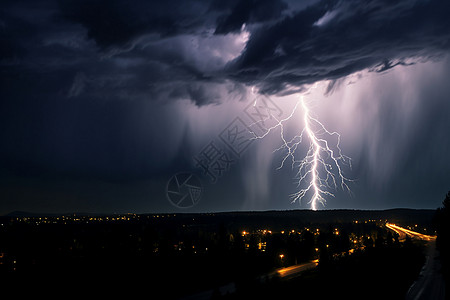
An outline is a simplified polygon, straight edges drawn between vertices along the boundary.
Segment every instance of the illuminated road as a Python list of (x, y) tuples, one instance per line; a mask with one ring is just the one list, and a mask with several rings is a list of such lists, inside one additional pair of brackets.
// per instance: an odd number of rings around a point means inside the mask
[[(303, 272), (315, 268), (318, 264), (318, 259), (305, 263), (299, 264), (275, 270), (275, 271), (259, 277), (258, 279), (263, 282), (276, 276), (279, 276), (280, 278), (287, 279), (293, 278), (299, 276)], [(209, 300), (212, 296), (214, 291), (213, 289), (198, 293), (194, 295), (183, 297), (182, 300)], [(218, 290), (220, 295), (232, 294), (236, 291), (236, 287), (234, 282), (221, 286)]]
[(445, 294), (444, 282), (441, 270), (438, 251), (436, 249), (436, 236), (432, 236), (423, 234), (403, 228), (394, 224), (386, 223), (386, 227), (394, 231), (399, 234), (400, 239), (404, 239), (407, 235), (414, 239), (418, 239), (429, 242), (426, 255), (426, 261), (418, 277), (409, 289), (405, 298), (407, 300), (424, 300), (428, 299), (439, 300), (444, 300)]
[(426, 261), (419, 275), (419, 276), (409, 289), (405, 299), (408, 300), (424, 300), (428, 299), (437, 300), (445, 300), (445, 291), (444, 280), (442, 275), (440, 262), (438, 256), (439, 258), (439, 253), (436, 249), (436, 241), (431, 241), (428, 248), (426, 257)]
[(314, 268), (318, 265), (318, 260), (313, 260), (313, 261), (306, 263), (295, 265), (289, 267), (277, 269), (276, 271), (270, 274), (271, 275), (277, 275), (281, 277), (282, 278), (286, 278), (298, 276), (300, 273)]
[(401, 239), (405, 238), (406, 235), (410, 236), (409, 237), (418, 239), (426, 241), (434, 241), (436, 238), (436, 236), (432, 236), (423, 234), (413, 231), (407, 229), (390, 223), (386, 223), (386, 227), (394, 231), (399, 234), (400, 238)]

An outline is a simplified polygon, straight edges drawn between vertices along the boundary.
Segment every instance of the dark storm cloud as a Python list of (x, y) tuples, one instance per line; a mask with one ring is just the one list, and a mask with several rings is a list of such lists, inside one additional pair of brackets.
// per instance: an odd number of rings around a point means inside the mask
[[(131, 4), (120, 0), (110, 1), (99, 0), (95, 1), (60, 1), (57, 16), (75, 24), (80, 24), (86, 31), (86, 37), (95, 42), (103, 56), (109, 58), (114, 62), (121, 61), (120, 68), (113, 69), (95, 66), (102, 74), (93, 75), (98, 79), (107, 74), (121, 74), (116, 82), (109, 76), (108, 84), (103, 84), (102, 95), (107, 91), (115, 91), (114, 94), (127, 98), (140, 97), (144, 95), (154, 100), (190, 99), (198, 106), (221, 102), (224, 94), (214, 91), (226, 90), (230, 93), (240, 93), (243, 89), (239, 82), (229, 83), (221, 70), (226, 62), (211, 56), (211, 51), (201, 49), (221, 44), (220, 37), (210, 37), (212, 32), (221, 35), (239, 31), (244, 24), (264, 23), (279, 18), (288, 5), (278, 0), (244, 1), (136, 1)], [(74, 85), (70, 88), (69, 95), (74, 96), (70, 91), (81, 91), (75, 87), (83, 87), (83, 92), (88, 92), (80, 82), (80, 76), (75, 76)], [(187, 48), (194, 38), (207, 41), (193, 49)], [(204, 54), (201, 60), (192, 61), (191, 57)], [(90, 86), (96, 87), (92, 80)], [(226, 88), (219, 88), (225, 84)], [(87, 63), (92, 66), (92, 62)], [(117, 93), (118, 88), (121, 92)]]
[(450, 20), (448, 16), (450, 12), (450, 3), (446, 1), (390, 1), (378, 0), (376, 1), (323, 1), (304, 10), (297, 12), (273, 25), (261, 27), (253, 32), (244, 52), (234, 63), (229, 66), (230, 74), (235, 79), (260, 86), (264, 92), (275, 93), (283, 91), (291, 86), (298, 86), (322, 80), (334, 80), (367, 68), (382, 72), (400, 64), (405, 64), (407, 59), (439, 55), (450, 49)]
[[(135, 2), (131, 5), (125, 1), (58, 1), (18, 2), (7, 1), (0, 13), (0, 36), (2, 43), (0, 54), (0, 63), (3, 69), (1, 76), (5, 94), (16, 93), (6, 82), (16, 85), (27, 85), (28, 78), (34, 81), (43, 81), (34, 91), (39, 93), (44, 97), (61, 97), (65, 95), (70, 98), (85, 96), (95, 99), (141, 99), (166, 101), (172, 99), (189, 99), (200, 106), (220, 101), (213, 91), (217, 85), (224, 83), (224, 78), (215, 78), (205, 75), (209, 70), (201, 67), (199, 62), (191, 59), (196, 49), (189, 48), (190, 39), (199, 38), (206, 28), (210, 18), (203, 13), (209, 9), (209, 3), (176, 1), (145, 1)], [(203, 58), (212, 65), (223, 65), (223, 61), (218, 63), (209, 57)], [(238, 88), (237, 83), (231, 83)]]
[[(445, 1), (319, 1), (297, 11), (293, 3), (278, 0), (204, 1), (150, 1), (96, 0), (92, 1), (70, 1), (6, 2), (0, 14), (2, 47), (0, 61), (5, 70), (1, 76), (12, 77), (17, 70), (38, 76), (55, 72), (66, 74), (58, 86), (69, 97), (75, 98), (85, 94), (92, 97), (153, 100), (190, 99), (199, 106), (220, 102), (225, 90), (237, 93), (243, 90), (242, 84), (256, 85), (265, 93), (287, 93), (300, 90), (302, 85), (322, 80), (337, 80), (350, 74), (368, 68), (381, 73), (398, 65), (409, 64), (409, 60), (439, 55), (449, 49), (450, 5)], [(235, 38), (230, 33), (239, 34), (244, 24), (249, 32), (249, 39), (242, 54), (232, 45)]]
[(110, 1), (104, 0), (84, 1), (60, 1), (60, 6), (63, 17), (70, 21), (83, 25), (87, 30), (88, 37), (94, 39), (100, 47), (104, 48), (114, 45), (121, 45), (143, 34), (155, 33), (163, 37), (189, 33), (201, 33), (213, 26), (217, 34), (226, 34), (232, 32), (238, 32), (244, 24), (263, 23), (280, 18), (283, 11), (288, 8), (287, 4), (279, 0), (246, 0), (224, 1), (182, 1), (178, 0), (160, 1), (146, 1), (140, 0), (131, 2), (123, 0), (116, 0)]
[(121, 45), (143, 34), (155, 33), (163, 36), (171, 36), (184, 33), (192, 32), (203, 27), (208, 20), (205, 14), (208, 5), (202, 1), (180, 1), (176, 0), (160, 1), (146, 1), (140, 0), (131, 2), (122, 0), (99, 0), (89, 1), (83, 0), (81, 1), (59, 1), (60, 5), (62, 16), (68, 20), (83, 25), (87, 30), (87, 36), (92, 39), (102, 48), (104, 48), (115, 45)]
[[(241, 1), (224, 1), (220, 1), (228, 4), (232, 4), (232, 8), (230, 12), (220, 16), (217, 21), (217, 26), (215, 32), (217, 34), (226, 34), (232, 32), (239, 32), (244, 24), (262, 23), (278, 19), (282, 14), (282, 12), (288, 8), (287, 4), (281, 1), (273, 0), (243, 0)], [(217, 4), (212, 7), (224, 8)]]

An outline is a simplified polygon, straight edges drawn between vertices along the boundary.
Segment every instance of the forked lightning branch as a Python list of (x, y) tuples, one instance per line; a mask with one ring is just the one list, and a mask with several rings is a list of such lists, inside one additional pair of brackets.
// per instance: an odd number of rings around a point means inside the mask
[[(263, 135), (258, 135), (253, 132), (255, 140), (263, 138), (273, 130), (279, 129), (282, 145), (273, 152), (283, 151), (284, 155), (278, 168), (279, 169), (289, 162), (292, 168), (296, 173), (294, 177), (297, 191), (291, 195), (292, 202), (294, 202), (306, 200), (310, 207), (314, 210), (318, 209), (318, 204), (325, 205), (327, 197), (334, 197), (333, 191), (338, 188), (350, 192), (348, 184), (351, 180), (345, 177), (343, 173), (343, 167), (347, 166), (351, 167), (351, 159), (347, 156), (343, 155), (340, 146), (340, 135), (336, 132), (330, 132), (325, 127), (317, 118), (313, 117), (305, 97), (301, 96), (289, 116), (283, 119), (277, 120), (277, 124), (273, 126)], [(290, 139), (286, 138), (285, 127), (285, 123), (293, 118), (293, 117), (300, 105), (303, 111), (302, 119), (303, 123), (301, 132)], [(301, 146), (307, 144), (307, 149), (305, 152)], [(271, 117), (276, 119), (275, 115)]]
[[(340, 146), (340, 135), (336, 132), (328, 131), (323, 124), (311, 112), (308, 102), (302, 94), (289, 115), (283, 118), (283, 111), (266, 95), (257, 98), (245, 108), (244, 112), (251, 124), (245, 122), (244, 118), (236, 117), (219, 135), (219, 140), (228, 148), (221, 148), (218, 141), (210, 141), (194, 158), (195, 166), (201, 170), (201, 174), (214, 183), (236, 162), (255, 140), (262, 139), (272, 132), (279, 129), (282, 142), (281, 146), (273, 151), (283, 153), (279, 169), (289, 163), (295, 174), (294, 178), (297, 190), (291, 194), (292, 203), (306, 201), (314, 211), (318, 209), (319, 205), (325, 205), (327, 198), (334, 197), (334, 191), (338, 188), (350, 192), (348, 184), (351, 181), (344, 176), (343, 166), (352, 167), (350, 158), (342, 154)], [(178, 173), (169, 182), (166, 188), (167, 197), (172, 204), (180, 208), (192, 207), (198, 203), (201, 195), (201, 184), (199, 180), (193, 184), (188, 184)], [(288, 139), (285, 126), (287, 122), (297, 121), (296, 114), (302, 109), (301, 119), (302, 123), (295, 126), (301, 128), (300, 133)], [(180, 173), (192, 180), (197, 177), (190, 173)]]

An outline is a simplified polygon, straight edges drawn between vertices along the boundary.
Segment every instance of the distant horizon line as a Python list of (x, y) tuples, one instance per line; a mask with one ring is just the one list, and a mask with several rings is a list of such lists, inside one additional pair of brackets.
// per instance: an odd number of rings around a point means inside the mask
[(259, 210), (238, 210), (218, 211), (190, 212), (186, 210), (175, 212), (126, 212), (79, 212), (81, 211), (75, 212), (54, 213), (48, 212), (36, 212), (17, 210), (11, 211), (5, 214), (0, 215), (2, 217), (13, 217), (54, 216), (64, 216), (68, 215), (89, 216), (125, 215), (133, 214), (134, 215), (173, 215), (179, 214), (183, 215), (194, 214), (216, 214), (239, 213), (258, 213), (281, 212), (294, 212), (299, 211), (316, 213), (334, 211), (374, 211), (407, 210), (415, 210), (419, 211), (428, 210), (430, 211), (438, 209), (440, 207), (432, 208), (418, 208), (396, 207), (397, 208), (373, 209), (347, 208), (334, 208), (313, 210), (309, 208), (297, 209), (281, 209)]

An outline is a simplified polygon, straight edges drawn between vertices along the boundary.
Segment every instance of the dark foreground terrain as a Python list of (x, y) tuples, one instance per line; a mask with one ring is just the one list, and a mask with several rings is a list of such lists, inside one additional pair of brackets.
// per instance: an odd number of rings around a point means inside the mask
[[(145, 294), (152, 298), (158, 294), (167, 299), (199, 294), (206, 290), (213, 290), (212, 297), (235, 299), (279, 298), (297, 294), (300, 299), (320, 299), (330, 297), (341, 299), (402, 299), (419, 272), (424, 261), (423, 246), (420, 242), (402, 239), (395, 233), (385, 227), (386, 222), (396, 223), (422, 233), (433, 234), (431, 223), (434, 210), (398, 210), (376, 211), (336, 210), (322, 211), (249, 212), (208, 214), (181, 214), (93, 216), (89, 215), (41, 216), (18, 214), (2, 217), (0, 221), (0, 273), (2, 285), (18, 294), (55, 293), (113, 295)], [(318, 266), (293, 278), (263, 277), (279, 268), (318, 260)], [(219, 287), (232, 283), (233, 293), (220, 293)]]
[(346, 257), (335, 259), (319, 266), (317, 269), (306, 272), (295, 278), (288, 280), (275, 279), (262, 283), (253, 283), (238, 287), (237, 292), (229, 295), (215, 296), (216, 299), (283, 299), (294, 295), (298, 299), (404, 299), (409, 287), (418, 275), (424, 260), (424, 256), (421, 247), (412, 243), (401, 245), (394, 245), (371, 248)]

